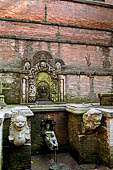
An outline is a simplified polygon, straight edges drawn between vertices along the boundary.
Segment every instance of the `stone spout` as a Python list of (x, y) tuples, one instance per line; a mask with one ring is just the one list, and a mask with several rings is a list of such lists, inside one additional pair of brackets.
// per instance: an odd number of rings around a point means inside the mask
[(54, 129), (56, 122), (55, 123), (54, 119), (50, 118), (46, 118), (42, 120), (40, 126), (41, 124), (41, 132), (43, 139), (47, 146), (51, 151), (55, 151), (58, 150), (58, 143)]
[(45, 138), (44, 138), (46, 143), (50, 150), (55, 151), (53, 150), (58, 150), (58, 144), (56, 136), (54, 131), (46, 131), (45, 134)]
[(10, 142), (17, 146), (21, 146), (25, 144), (27, 140), (28, 142), (30, 139), (30, 132), (29, 127), (27, 123), (27, 118), (25, 114), (26, 113), (24, 113), (20, 110), (13, 110), (12, 113), (11, 121), (9, 131), (9, 135), (8, 137)]

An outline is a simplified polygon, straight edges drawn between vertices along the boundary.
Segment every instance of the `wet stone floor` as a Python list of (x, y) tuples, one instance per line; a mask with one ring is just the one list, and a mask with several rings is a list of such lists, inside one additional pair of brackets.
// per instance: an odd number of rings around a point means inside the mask
[[(76, 161), (71, 157), (69, 153), (58, 153), (56, 159), (54, 155), (55, 154), (40, 155), (32, 156), (32, 170), (49, 170), (50, 168), (54, 170), (113, 170), (101, 165), (102, 166), (99, 166), (95, 164), (84, 164), (78, 165)], [(56, 165), (54, 164), (54, 160), (56, 160)]]

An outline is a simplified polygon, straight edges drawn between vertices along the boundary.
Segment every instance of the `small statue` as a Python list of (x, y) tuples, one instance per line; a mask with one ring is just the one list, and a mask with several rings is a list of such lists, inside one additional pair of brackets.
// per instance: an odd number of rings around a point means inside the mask
[(30, 132), (29, 128), (27, 124), (27, 119), (24, 113), (19, 110), (15, 110), (15, 112), (14, 110), (11, 118), (11, 122), (9, 132), (9, 137), (8, 137), (10, 142), (17, 146), (21, 146), (25, 144), (27, 140), (28, 142), (30, 139)]
[(31, 65), (29, 61), (27, 61), (24, 65), (24, 70), (28, 70), (27, 71), (31, 68)]
[(59, 62), (58, 61), (55, 65), (57, 73), (59, 71), (61, 71), (61, 63)]
[(83, 123), (85, 130), (85, 132), (89, 132), (88, 131), (90, 132), (94, 130), (101, 125), (102, 114), (101, 111), (99, 111), (95, 109), (91, 109), (83, 115)]

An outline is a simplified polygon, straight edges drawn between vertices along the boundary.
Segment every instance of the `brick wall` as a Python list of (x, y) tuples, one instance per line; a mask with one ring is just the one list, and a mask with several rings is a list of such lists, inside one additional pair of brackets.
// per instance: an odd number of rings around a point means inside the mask
[[(6, 0), (5, 2), (1, 2), (0, 7), (0, 68), (4, 69), (5, 68), (11, 69), (22, 68), (22, 62), (25, 58), (32, 59), (33, 55), (38, 51), (44, 50), (50, 52), (53, 58), (59, 58), (63, 60), (66, 68), (65, 72), (62, 72), (67, 78), (65, 85), (67, 101), (75, 102), (78, 95), (82, 96), (86, 99), (89, 95), (90, 98), (98, 95), (98, 93), (108, 92), (112, 92), (112, 79), (113, 57), (113, 47), (112, 43), (113, 39), (113, 33), (111, 28), (113, 27), (112, 19), (113, 17), (113, 10), (112, 5), (100, 4), (97, 2), (90, 2), (88, 1), (84, 2), (80, 1), (80, 3), (77, 1), (58, 1), (60, 0), (52, 1), (50, 0), (46, 2), (43, 0), (31, 0), (33, 1), (25, 0), (20, 0), (16, 1)], [(92, 78), (92, 79), (88, 77), (93, 73), (96, 77)], [(79, 74), (75, 72), (79, 72), (80, 76), (76, 76)], [(104, 81), (104, 87), (102, 84)]]
[[(113, 49), (112, 47), (106, 48), (108, 49), (106, 53), (105, 51), (106, 49), (104, 46), (103, 48), (99, 46), (82, 45), (65, 43), (58, 43), (46, 42), (21, 40), (7, 39), (0, 39), (0, 63), (1, 61), (0, 66), (4, 68), (11, 68), (9, 67), (16, 68), (21, 67), (21, 63), (23, 58), (30, 58), (38, 51), (43, 50), (48, 51), (52, 54), (53, 58), (59, 58), (63, 59), (66, 65), (72, 67), (79, 69), (86, 69), (88, 70), (86, 71), (91, 71), (87, 69), (92, 68), (96, 70), (93, 71), (97, 71), (97, 69), (102, 68), (103, 68), (106, 60), (109, 62), (109, 65), (105, 67), (107, 67), (112, 69), (113, 65), (113, 56), (112, 58), (113, 53)], [(89, 61), (91, 64), (89, 68), (88, 67), (87, 63), (86, 58), (88, 54), (90, 55), (89, 60)], [(105, 70), (100, 70), (103, 71)]]
[[(112, 92), (112, 76), (113, 75), (109, 76), (109, 70), (111, 70), (113, 66), (113, 48), (110, 47), (107, 51), (107, 58), (106, 55), (106, 48), (102, 48), (97, 46), (89, 46), (83, 45), (58, 43), (46, 42), (32, 41), (5, 39), (1, 39), (0, 59), (1, 63), (0, 64), (2, 69), (6, 69), (10, 70), (11, 69), (13, 70), (19, 68), (21, 69), (21, 64), (24, 58), (32, 58), (36, 51), (44, 50), (48, 51), (52, 54), (53, 58), (61, 58), (65, 62), (65, 66), (68, 67), (65, 74), (66, 81), (65, 82), (65, 89), (66, 93), (65, 97), (67, 102), (81, 102), (83, 97), (84, 99), (82, 100), (90, 101), (90, 99), (98, 96), (98, 93), (103, 93)], [(4, 81), (6, 82), (10, 80), (12, 83), (15, 79), (15, 83), (10, 86), (14, 86), (18, 81), (18, 86), (16, 86), (16, 88), (3, 89), (3, 93), (6, 97), (6, 103), (15, 103), (15, 98), (13, 98), (14, 94), (15, 95), (17, 96), (16, 103), (20, 102), (21, 81), (19, 73), (11, 74), (13, 73), (5, 73), (5, 75), (1, 73), (1, 77), (4, 76), (6, 80)], [(90, 63), (90, 67), (88, 67), (88, 64), (86, 58), (88, 54), (90, 54), (89, 63)], [(8, 97), (9, 93), (13, 95), (9, 99)], [(96, 76), (91, 77), (91, 73), (95, 75)], [(97, 98), (93, 100), (93, 101), (97, 101)], [(105, 65), (107, 61), (108, 65)], [(79, 72), (79, 75), (75, 75), (78, 74), (78, 73), (75, 72)], [(104, 75), (100, 76), (103, 74), (104, 72)], [(7, 83), (11, 84), (10, 82)], [(99, 74), (101, 75), (97, 76)], [(70, 73), (71, 70), (71, 75)], [(86, 74), (84, 75), (81, 74)]]
[(5, 102), (7, 103), (11, 103), (9, 104), (13, 103), (16, 104), (20, 103), (21, 96), (21, 92), (20, 88), (21, 90), (21, 85), (20, 80), (21, 82), (20, 78), (20, 74), (18, 73), (9, 73), (5, 72), (7, 73), (0, 73), (0, 80), (2, 77), (2, 94), (5, 95)]
[(92, 102), (90, 101), (97, 102), (98, 102), (98, 95), (99, 93), (103, 93), (112, 92), (112, 77), (110, 76), (99, 76), (89, 77), (85, 75), (81, 75), (77, 76), (73, 75), (69, 75), (68, 77), (67, 75), (67, 83), (66, 94), (67, 102), (73, 102), (71, 101), (80, 102), (78, 103), (87, 101)]
[[(28, 23), (9, 21), (5, 21), (1, 20), (0, 22), (0, 26), (1, 34), (11, 35), (24, 36), (34, 37), (47, 38), (55, 39), (72, 40), (79, 40), (87, 42), (90, 41), (90, 42), (101, 43), (103, 42), (110, 43), (112, 42), (112, 33), (106, 30), (106, 31), (95, 30), (91, 30), (80, 28), (64, 27), (60, 27), (50, 24), (52, 25), (45, 25), (33, 23)], [(11, 45), (13, 45), (12, 42)]]
[(70, 1), (61, 1), (57, 0), (55, 1), (51, 1), (51, 0), (46, 2), (42, 0), (39, 1), (35, 0), (30, 1), (28, 0), (22, 0), (16, 1), (6, 0), (6, 2), (1, 2), (0, 12), (0, 16), (3, 17), (17, 18), (26, 19), (30, 19), (34, 20), (43, 21), (45, 20), (51, 22), (55, 22), (66, 23), (82, 25), (94, 26), (101, 27), (112, 27), (113, 25), (111, 21), (112, 21), (113, 14), (112, 12), (112, 8), (110, 8), (109, 11), (106, 7), (102, 6), (103, 7), (90, 4), (88, 5), (84, 3), (81, 6), (81, 3), (77, 3), (75, 0), (75, 3)]

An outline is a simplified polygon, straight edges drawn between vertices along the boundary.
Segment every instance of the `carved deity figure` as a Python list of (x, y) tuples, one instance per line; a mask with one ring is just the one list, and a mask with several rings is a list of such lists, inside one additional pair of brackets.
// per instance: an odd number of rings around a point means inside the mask
[(27, 142), (25, 141), (29, 141), (30, 139), (30, 132), (29, 128), (27, 124), (27, 119), (24, 113), (19, 110), (17, 111), (18, 110), (14, 111), (13, 112), (11, 119), (11, 122), (9, 130), (9, 141), (12, 143), (14, 143), (14, 145), (19, 146), (23, 145)]
[(99, 111), (95, 109), (90, 109), (88, 112), (83, 115), (83, 124), (86, 132), (87, 131), (93, 131), (94, 130), (101, 125), (102, 114), (101, 111)]
[(61, 63), (59, 62), (58, 61), (55, 65), (57, 73), (59, 71), (61, 71)]
[(24, 65), (24, 70), (29, 70), (31, 67), (31, 65), (29, 61), (27, 61)]

